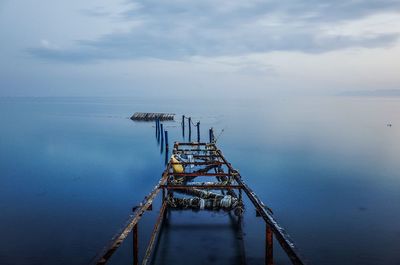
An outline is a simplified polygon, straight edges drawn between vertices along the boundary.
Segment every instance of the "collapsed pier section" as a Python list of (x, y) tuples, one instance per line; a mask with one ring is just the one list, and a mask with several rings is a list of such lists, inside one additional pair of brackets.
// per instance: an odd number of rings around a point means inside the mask
[(139, 264), (138, 251), (138, 224), (143, 214), (152, 207), (154, 199), (162, 192), (162, 203), (159, 213), (144, 254), (141, 264), (145, 265), (151, 262), (163, 222), (169, 210), (187, 210), (232, 211), (240, 223), (245, 206), (242, 199), (244, 193), (248, 198), (258, 215), (264, 220), (266, 225), (265, 234), (265, 264), (273, 265), (273, 240), (274, 236), (293, 264), (305, 264), (305, 263), (293, 241), (282, 226), (278, 222), (272, 212), (247, 185), (238, 171), (234, 169), (214, 143), (183, 143), (175, 142), (171, 157), (161, 178), (155, 187), (139, 206), (135, 208), (127, 223), (113, 238), (110, 243), (96, 259), (94, 264), (106, 264), (114, 253), (126, 238), (130, 232), (133, 232), (134, 247), (133, 252), (134, 265)]

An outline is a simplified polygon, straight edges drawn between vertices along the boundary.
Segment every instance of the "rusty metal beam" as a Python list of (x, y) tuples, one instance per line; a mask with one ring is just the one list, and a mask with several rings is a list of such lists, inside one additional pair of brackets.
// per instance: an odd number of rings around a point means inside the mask
[(221, 158), (220, 157), (216, 155), (211, 155), (213, 156), (209, 155), (203, 155), (193, 154), (194, 159), (195, 158), (204, 159), (206, 158), (211, 159)]
[(268, 210), (264, 208), (261, 202), (254, 192), (239, 178), (235, 176), (235, 178), (239, 184), (243, 185), (243, 189), (258, 211), (263, 218), (271, 227), (278, 241), (287, 254), (291, 260), (293, 264), (297, 265), (301, 265), (305, 264), (298, 250), (293, 241), (288, 234), (284, 228), (280, 225), (276, 219)]
[(273, 265), (273, 232), (269, 224), (266, 224), (266, 232), (265, 257), (265, 264), (268, 265)]
[(172, 175), (176, 177), (198, 177), (202, 176), (209, 177), (218, 177), (231, 176), (231, 174), (229, 173), (203, 173), (199, 172), (187, 173), (180, 173), (168, 172), (168, 175)]
[(217, 150), (213, 149), (185, 149), (178, 148), (174, 149), (174, 151), (179, 152), (214, 152)]
[(228, 166), (231, 172), (235, 173), (233, 175), (238, 184), (243, 186), (243, 190), (267, 224), (269, 224), (274, 233), (276, 238), (290, 259), (293, 264), (297, 265), (301, 265), (305, 264), (304, 260), (301, 256), (295, 244), (283, 227), (279, 224), (275, 217), (265, 208), (263, 203), (258, 197), (241, 178), (240, 174), (229, 164), (224, 156), (220, 150), (217, 150), (220, 156)]
[[(129, 234), (138, 222), (144, 213), (150, 206), (160, 190), (160, 187), (166, 183), (168, 176), (165, 171), (162, 177), (158, 183), (152, 191), (146, 196), (144, 200), (139, 207), (135, 209), (134, 213), (129, 217), (127, 222), (125, 226), (115, 235), (109, 244), (96, 258), (94, 264), (101, 265), (106, 264), (111, 257), (114, 253), (119, 247)], [(169, 165), (167, 169), (169, 169)]]
[(224, 162), (216, 161), (199, 162), (198, 161), (196, 162), (171, 162), (172, 165), (178, 164), (179, 165), (211, 165), (215, 166), (224, 165), (226, 164)]
[(194, 158), (204, 156), (202, 157), (215, 158), (217, 157), (214, 153), (215, 151), (213, 150), (211, 154), (211, 152), (207, 153), (208, 152), (202, 152), (202, 150), (200, 150), (200, 152), (197, 150), (193, 150), (189, 152), (188, 151), (182, 152), (183, 151), (177, 152), (173, 152), (177, 154), (189, 155), (193, 155)]
[(199, 142), (201, 143), (195, 142), (175, 142), (175, 145), (178, 146), (200, 146), (198, 145), (203, 146), (211, 146), (215, 147), (215, 145), (213, 144), (208, 143), (204, 142)]
[(142, 265), (147, 265), (150, 260), (153, 252), (154, 246), (155, 241), (159, 234), (160, 229), (160, 225), (162, 224), (165, 214), (164, 215), (167, 205), (167, 201), (163, 201), (157, 220), (152, 232), (151, 237), (142, 262)]
[(243, 187), (240, 185), (195, 185), (189, 184), (191, 185), (165, 185), (161, 186), (163, 187), (170, 190), (177, 189), (188, 189), (192, 188), (201, 189), (240, 189)]

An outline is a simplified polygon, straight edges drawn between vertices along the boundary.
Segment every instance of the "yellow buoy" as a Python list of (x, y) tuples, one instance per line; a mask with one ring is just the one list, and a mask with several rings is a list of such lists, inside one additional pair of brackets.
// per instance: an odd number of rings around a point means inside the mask
[(176, 173), (182, 173), (184, 172), (184, 168), (182, 164), (176, 159), (175, 155), (172, 155), (171, 157), (171, 161), (173, 164), (172, 163), (173, 172)]

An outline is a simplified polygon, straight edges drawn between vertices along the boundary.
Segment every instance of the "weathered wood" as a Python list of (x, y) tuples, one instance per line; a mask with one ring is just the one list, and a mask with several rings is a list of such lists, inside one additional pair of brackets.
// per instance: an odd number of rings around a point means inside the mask
[(265, 258), (265, 264), (268, 265), (273, 265), (273, 233), (271, 228), (269, 224), (266, 224), (266, 233)]
[(131, 116), (131, 120), (142, 121), (153, 121), (157, 120), (162, 121), (166, 121), (170, 120), (170, 121), (174, 120), (175, 114), (169, 113), (148, 113), (136, 112)]
[(200, 142), (200, 122), (201, 121), (197, 122), (196, 126), (197, 128), (197, 142)]

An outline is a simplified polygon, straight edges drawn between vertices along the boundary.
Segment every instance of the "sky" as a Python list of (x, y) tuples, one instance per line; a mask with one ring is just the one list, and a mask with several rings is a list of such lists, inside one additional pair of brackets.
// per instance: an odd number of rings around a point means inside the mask
[(0, 0), (0, 96), (180, 96), (200, 97), (209, 96), (257, 97), (275, 95), (333, 95), (355, 91), (393, 91), (400, 88), (400, 1), (374, 0), (312, 0), (308, 1), (292, 0), (267, 1), (255, 0), (238, 1), (234, 0), (204, 0), (200, 1), (160, 0), (135, 1), (131, 0)]

